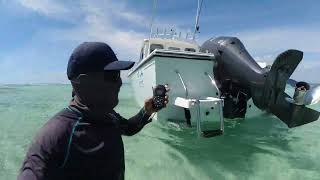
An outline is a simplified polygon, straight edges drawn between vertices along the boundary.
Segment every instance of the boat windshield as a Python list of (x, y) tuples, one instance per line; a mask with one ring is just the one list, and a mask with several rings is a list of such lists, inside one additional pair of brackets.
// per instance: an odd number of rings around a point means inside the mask
[(161, 44), (151, 44), (150, 47), (150, 53), (151, 53), (156, 49), (164, 49), (164, 46)]
[(174, 47), (170, 47), (167, 49), (172, 50), (174, 50), (179, 51), (180, 49), (181, 48)]
[(174, 47), (170, 47), (167, 49), (172, 50), (180, 50), (180, 48)]
[(197, 51), (193, 48), (185, 48), (185, 51), (194, 52), (195, 52)]

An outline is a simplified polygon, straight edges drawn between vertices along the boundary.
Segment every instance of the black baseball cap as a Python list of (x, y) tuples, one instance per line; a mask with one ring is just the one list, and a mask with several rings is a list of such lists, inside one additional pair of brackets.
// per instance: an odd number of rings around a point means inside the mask
[(90, 72), (112, 71), (123, 70), (127, 70), (133, 67), (134, 62), (130, 61), (119, 61), (111, 48), (108, 44), (101, 42), (84, 42), (74, 49), (71, 55), (68, 63), (67, 72), (68, 79), (70, 80), (76, 77), (80, 74), (84, 74)]

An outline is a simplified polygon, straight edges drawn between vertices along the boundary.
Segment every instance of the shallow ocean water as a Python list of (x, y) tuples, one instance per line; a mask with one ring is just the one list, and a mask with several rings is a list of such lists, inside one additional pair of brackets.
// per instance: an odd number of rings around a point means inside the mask
[[(150, 123), (137, 135), (130, 137), (123, 137), (125, 146), (126, 164), (126, 180), (168, 180), (179, 179), (183, 180), (196, 179), (206, 180), (219, 179), (320, 179), (320, 120), (297, 128), (289, 129), (274, 116), (266, 115), (259, 117), (253, 117), (239, 120), (226, 120), (225, 134), (219, 137), (206, 139), (197, 137), (194, 130), (168, 124), (161, 124), (157, 122)], [(30, 142), (37, 131), (47, 120), (57, 112), (68, 105), (71, 95), (71, 85), (7, 85), (0, 88), (0, 180), (11, 180), (15, 179)], [(120, 93), (120, 102), (116, 109), (123, 116), (128, 118), (138, 112), (139, 108), (134, 99), (131, 84), (124, 84)], [(320, 110), (319, 104), (316, 109)]]

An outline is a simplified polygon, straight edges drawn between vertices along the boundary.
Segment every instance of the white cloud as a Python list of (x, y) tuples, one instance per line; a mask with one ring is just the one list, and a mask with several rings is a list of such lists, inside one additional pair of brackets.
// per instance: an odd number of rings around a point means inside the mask
[[(70, 21), (74, 20), (73, 18), (82, 18), (81, 15), (95, 14), (96, 16), (103, 17), (107, 20), (111, 19), (116, 18), (127, 21), (127, 23), (132, 23), (139, 26), (145, 27), (149, 26), (147, 22), (148, 20), (146, 17), (131, 11), (128, 8), (125, 3), (110, 1), (112, 0), (84, 0), (74, 1), (71, 3), (66, 1), (58, 0), (17, 0), (18, 3), (25, 8), (43, 15), (53, 18), (57, 18)], [(76, 20), (82, 20), (78, 19)]]
[(97, 5), (89, 3), (81, 3), (79, 10), (83, 13), (83, 18), (75, 27), (67, 29), (54, 29), (50, 31), (51, 35), (50, 37), (51, 41), (73, 41), (79, 43), (85, 41), (100, 41), (107, 42), (114, 50), (117, 54), (119, 58), (125, 59), (134, 57), (137, 58), (141, 44), (146, 35), (129, 29), (124, 29), (118, 28), (112, 18), (113, 14), (109, 14), (110, 12), (102, 8)]
[(41, 14), (44, 14), (48, 16), (56, 16), (60, 14), (63, 14), (68, 12), (68, 10), (64, 5), (59, 3), (60, 2), (49, 0), (18, 0), (19, 3), (26, 8), (30, 9)]
[[(108, 43), (115, 51), (120, 59), (131, 60), (137, 60), (143, 38), (148, 38), (148, 30), (150, 18), (146, 12), (138, 13), (128, 7), (126, 3), (108, 0), (94, 0), (90, 1), (82, 0), (70, 2), (71, 1), (35, 0), (17, 0), (21, 6), (29, 10), (51, 18), (58, 19), (63, 21), (72, 22), (72, 26), (52, 28), (51, 29), (45, 28), (39, 29), (34, 40), (23, 48), (41, 48), (37, 46), (47, 43), (56, 45), (62, 44), (72, 46), (84, 41), (103, 41)], [(276, 28), (259, 29), (247, 31), (243, 31), (235, 34), (244, 44), (257, 61), (263, 61), (272, 62), (277, 55), (282, 51), (293, 48), (302, 50), (306, 53), (320, 53), (320, 31), (315, 27), (294, 28), (284, 27), (274, 27)], [(162, 21), (156, 20), (155, 27), (162, 27), (175, 28), (179, 32), (179, 22)], [(320, 61), (311, 61), (316, 64), (310, 64), (309, 61), (304, 61), (298, 67), (304, 69), (318, 67)], [(139, 32), (135, 31), (136, 27), (145, 28), (145, 32)], [(202, 34), (199, 40), (205, 40), (210, 38), (204, 38)], [(38, 55), (33, 55), (30, 57), (35, 57)], [(57, 72), (50, 72), (49, 73), (54, 74)], [(125, 27), (134, 27), (130, 29)], [(42, 41), (41, 43), (36, 41)]]
[[(63, 83), (67, 82), (65, 71), (68, 54), (60, 55), (54, 55), (54, 53), (61, 53), (59, 46), (70, 47), (85, 41), (100, 41), (107, 42), (116, 52), (119, 59), (128, 60), (137, 60), (142, 41), (147, 37), (145, 34), (128, 29), (118, 27), (114, 17), (121, 18), (127, 21), (135, 19), (137, 21), (132, 21), (133, 25), (140, 26), (141, 16), (130, 11), (123, 5), (119, 6), (121, 11), (117, 12), (116, 6), (108, 1), (100, 1), (100, 3), (89, 3), (89, 1), (79, 1), (79, 4), (75, 4), (70, 8), (65, 4), (48, 0), (44, 1), (36, 0), (19, 0), (19, 2), (24, 8), (50, 18), (71, 22), (73, 23), (73, 26), (52, 28), (45, 27), (38, 29), (28, 43), (12, 52), (2, 55), (0, 62), (0, 70), (6, 74), (13, 74), (6, 78), (2, 76), (0, 83), (43, 83), (48, 82), (52, 83), (59, 82)], [(60, 70), (58, 69), (51, 70), (52, 67), (56, 66), (55, 61), (60, 61), (62, 65)], [(50, 53), (43, 51), (48, 44), (51, 48), (47, 49)], [(25, 68), (20, 66), (22, 62), (27, 63)], [(126, 12), (123, 16), (119, 17), (119, 12)], [(12, 72), (13, 69), (20, 70), (13, 73)], [(101, 2), (106, 4), (109, 6), (104, 6)], [(77, 9), (76, 12), (69, 9)], [(128, 81), (125, 77), (123, 81)], [(107, 9), (103, 7), (109, 7)]]
[(272, 64), (276, 56), (276, 54), (268, 54), (266, 55), (252, 57), (257, 61), (260, 62), (266, 62), (268, 64)]
[[(310, 59), (311, 58), (308, 59), (304, 58), (300, 63), (293, 74), (292, 74), (291, 78), (302, 81), (302, 80), (315, 83), (320, 83), (318, 76), (320, 73), (320, 56), (319, 54), (319, 59), (314, 58)], [(254, 57), (255, 60), (261, 62), (265, 62), (270, 65), (271, 65), (278, 54), (270, 54), (268, 55), (258, 56)]]
[(247, 48), (252, 52), (256, 54), (268, 54), (283, 51), (289, 49), (296, 49), (301, 50), (308, 53), (320, 53), (320, 34), (319, 27), (288, 27), (284, 28), (278, 27), (280, 28), (269, 28), (265, 29), (240, 32), (235, 34), (237, 36), (242, 40)]
[[(109, 0), (101, 1), (87, 1), (83, 0), (79, 1), (79, 4), (73, 4), (72, 9), (77, 9), (77, 12), (72, 11), (72, 12), (66, 10), (67, 8), (61, 2), (46, 0), (45, 2), (38, 0), (19, 0), (22, 1), (31, 1), (28, 3), (24, 2), (25, 6), (26, 7), (44, 14), (44, 15), (51, 16), (51, 15), (59, 17), (64, 13), (76, 13), (67, 18), (76, 18), (70, 21), (76, 22), (78, 23), (74, 27), (66, 29), (56, 29), (46, 30), (51, 35), (50, 40), (59, 43), (57, 40), (82, 42), (83, 41), (103, 41), (109, 43), (121, 58), (132, 57), (138, 57), (139, 50), (143, 39), (147, 36), (142, 33), (136, 32), (131, 29), (125, 29), (117, 27), (117, 22), (113, 22), (115, 17), (124, 19), (127, 22), (141, 27), (145, 17), (130, 11), (126, 7), (122, 2), (117, 4)], [(82, 14), (80, 16), (76, 14)]]
[[(296, 70), (291, 77), (298, 80), (305, 80), (311, 82), (319, 83), (320, 81), (318, 77), (320, 73), (320, 34), (319, 27), (307, 26), (303, 27), (278, 27), (245, 31), (234, 34), (236, 36), (240, 39), (248, 50), (250, 54), (254, 55), (255, 60), (260, 61), (264, 61), (271, 65), (278, 54), (288, 49), (295, 49), (300, 50), (304, 52), (304, 58), (299, 65)], [(310, 54), (316, 54), (316, 57), (310, 57)]]
[(298, 66), (296, 70), (291, 77), (293, 79), (295, 79), (299, 81), (306, 81), (312, 83), (320, 83), (319, 74), (320, 76), (320, 65), (319, 61), (315, 62), (303, 62)]
[[(47, 35), (48, 40), (55, 43), (58, 43), (71, 41), (79, 43), (83, 41), (104, 41), (111, 45), (120, 59), (127, 59), (136, 60), (139, 56), (140, 49), (144, 38), (148, 38), (148, 34), (150, 23), (151, 18), (145, 14), (140, 14), (133, 11), (132, 9), (128, 8), (126, 3), (107, 0), (94, 0), (90, 1), (86, 0), (80, 0), (71, 4), (62, 1), (44, 0), (18, 0), (18, 2), (28, 9), (52, 18), (57, 18), (77, 23), (72, 28), (46, 29), (44, 30), (47, 31), (40, 34), (50, 34), (50, 36)], [(154, 26), (169, 27), (179, 30), (179, 26), (172, 23), (157, 21)], [(146, 28), (144, 32), (137, 32), (132, 29), (118, 26), (120, 21), (122, 25), (129, 26)]]

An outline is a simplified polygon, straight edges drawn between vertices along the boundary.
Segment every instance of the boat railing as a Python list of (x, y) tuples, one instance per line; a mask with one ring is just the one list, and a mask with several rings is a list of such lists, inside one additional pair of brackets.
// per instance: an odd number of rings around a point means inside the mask
[(175, 70), (175, 71), (179, 77), (180, 80), (182, 84), (185, 91), (185, 98), (188, 98), (188, 90), (181, 75), (178, 71), (179, 70)]
[(214, 79), (213, 80), (213, 76), (212, 78), (211, 75), (209, 73), (205, 72), (204, 74), (208, 76), (211, 81), (211, 83), (215, 89), (216, 89), (218, 93), (218, 97), (222, 96), (221, 95), (221, 93), (218, 87), (217, 86), (217, 85)]
[(183, 36), (182, 32), (177, 32), (173, 29), (168, 30), (166, 29), (160, 30), (162, 29), (157, 28), (156, 31), (151, 33), (151, 38), (171, 39), (176, 40), (184, 41), (188, 42), (195, 43), (195, 41), (191, 33), (185, 33)]

